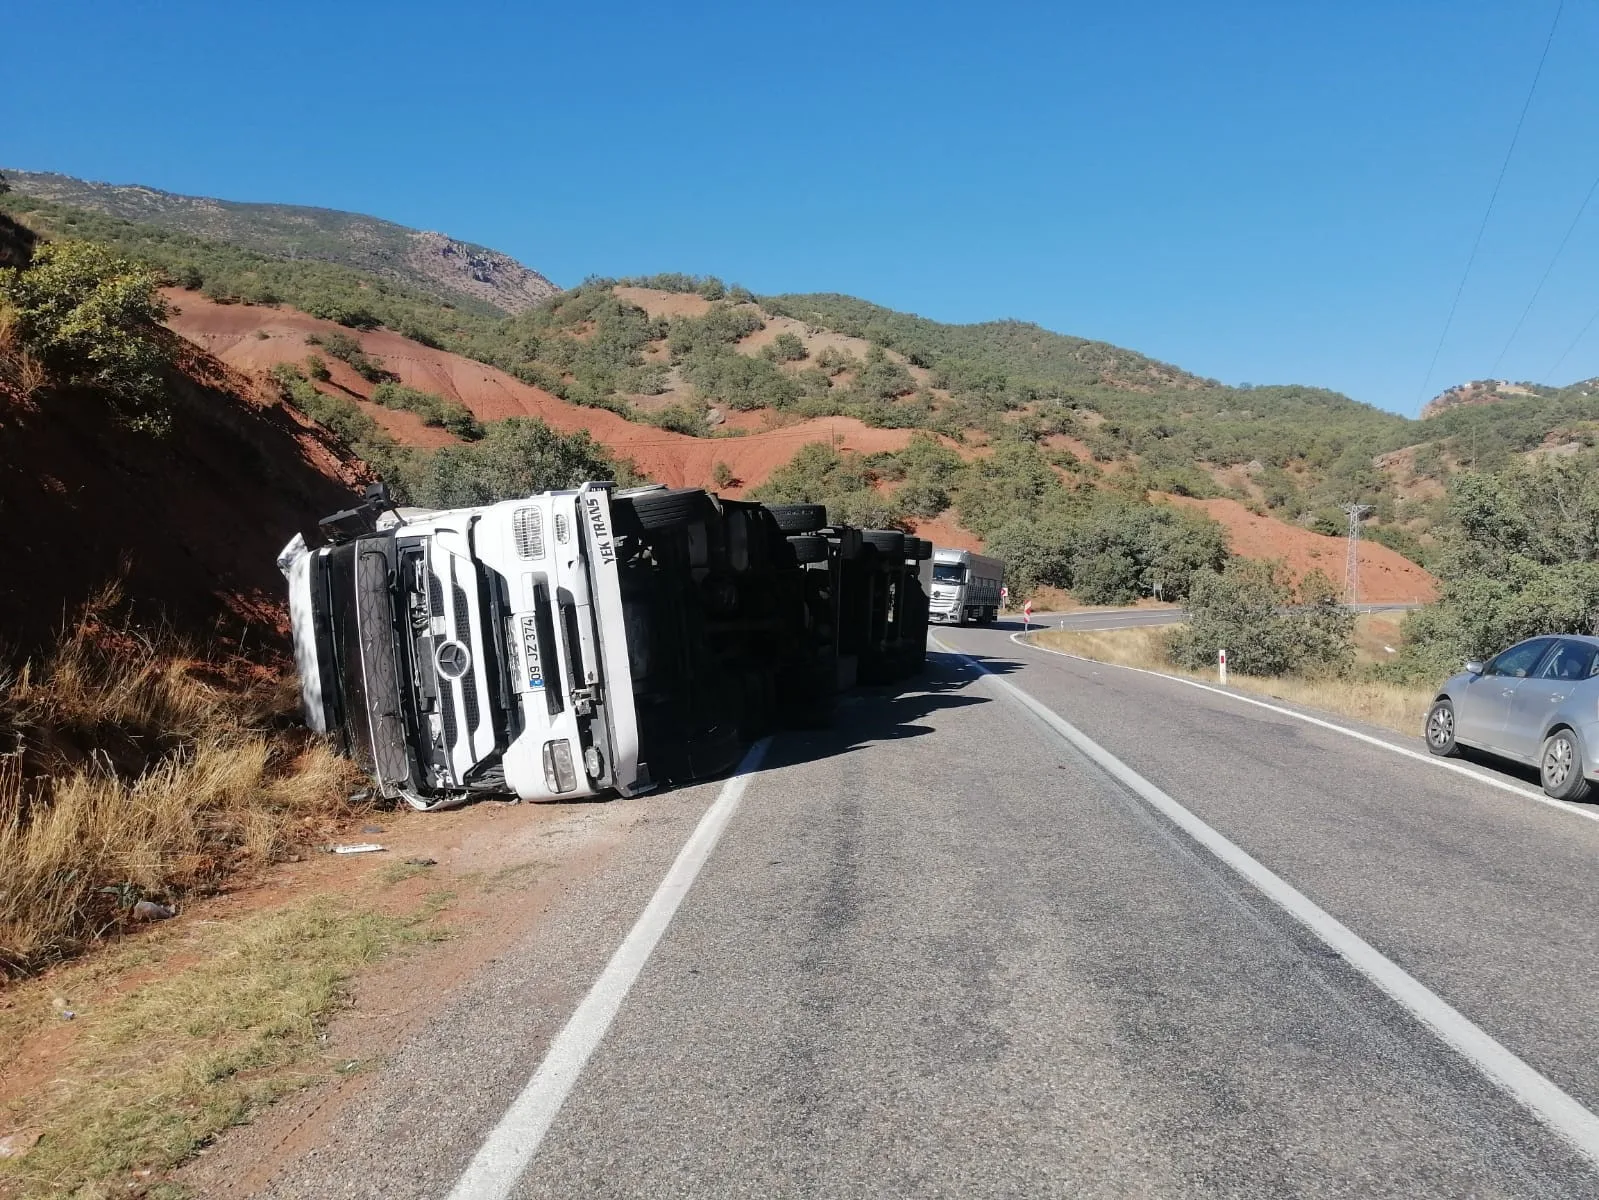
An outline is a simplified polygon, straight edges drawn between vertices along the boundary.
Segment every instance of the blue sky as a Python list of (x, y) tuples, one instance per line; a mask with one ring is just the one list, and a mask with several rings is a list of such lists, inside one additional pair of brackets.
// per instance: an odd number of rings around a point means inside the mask
[[(4, 89), (13, 119), (0, 134), (0, 164), (229, 198), (314, 204), (363, 211), (502, 248), (567, 286), (590, 274), (713, 273), (763, 292), (837, 290), (951, 322), (1010, 316), (1124, 345), (1225, 381), (1317, 383), (1404, 413), (1446, 385), (1489, 373), (1599, 167), (1599, 90), (1586, 85), (1599, 35), (1599, 5), (1568, 2), (1451, 332), (1426, 390), (1423, 380), (1555, 12), (1554, 0), (1420, 2), (1024, 4), (426, 4), (412, 3), (122, 4), (56, 0), (10, 11), (6, 39), (30, 53), (8, 56)], [(1541, 380), (1599, 306), (1599, 198), (1593, 203), (1497, 373)], [(1599, 322), (1553, 378), (1557, 383), (1599, 373)]]

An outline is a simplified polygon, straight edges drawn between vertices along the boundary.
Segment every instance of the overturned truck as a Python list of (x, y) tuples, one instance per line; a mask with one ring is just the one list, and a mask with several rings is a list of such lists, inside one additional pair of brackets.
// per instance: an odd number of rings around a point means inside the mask
[(657, 785), (712, 777), (733, 768), (751, 741), (776, 728), (825, 724), (838, 692), (860, 683), (886, 683), (919, 672), (925, 663), (931, 543), (897, 532), (831, 524), (822, 505), (770, 506), (724, 499), (698, 489), (616, 488), (594, 483), (483, 506), (439, 511), (394, 508), (381, 487), (370, 489), (365, 503), (322, 522), (326, 543), (312, 549), (297, 535), (278, 560), (288, 580), (295, 652), (308, 726), (331, 735), (373, 777), (381, 793), (426, 810), (499, 793), (535, 800), (644, 792)]

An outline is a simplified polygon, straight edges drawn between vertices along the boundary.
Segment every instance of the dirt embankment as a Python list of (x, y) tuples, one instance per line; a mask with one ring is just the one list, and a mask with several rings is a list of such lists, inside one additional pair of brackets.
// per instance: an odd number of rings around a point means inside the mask
[[(324, 338), (336, 332), (357, 338), (366, 353), (377, 358), (405, 384), (459, 401), (485, 422), (515, 416), (535, 416), (561, 432), (586, 431), (615, 454), (632, 460), (644, 475), (669, 485), (713, 487), (714, 465), (724, 462), (737, 482), (718, 491), (735, 496), (764, 481), (809, 441), (867, 453), (904, 448), (913, 431), (872, 428), (853, 418), (821, 418), (737, 436), (697, 438), (631, 422), (607, 410), (577, 407), (500, 370), (446, 351), (435, 350), (386, 330), (359, 333), (290, 309), (216, 304), (195, 293), (173, 290), (166, 295), (175, 308), (168, 324), (177, 332), (234, 367), (261, 372), (280, 362), (300, 362), (317, 348), (305, 341), (307, 334)], [(418, 445), (438, 445), (449, 436), (425, 427), (414, 416), (363, 404), (399, 440)], [(331, 363), (334, 386), (364, 401), (371, 387), (340, 363)]]
[(985, 547), (982, 539), (960, 526), (951, 512), (932, 519), (913, 519), (910, 523), (914, 534), (932, 542), (935, 547), (981, 552)]
[(286, 631), (276, 555), (297, 530), (312, 535), (320, 518), (351, 503), (365, 477), (364, 469), (321, 430), (236, 371), (178, 339), (172, 339), (176, 368), (169, 374), (170, 431), (162, 436), (133, 432), (112, 419), (101, 396), (72, 390), (53, 391), (31, 403), (0, 389), (0, 554), (11, 567), (0, 580), (0, 625), (9, 648), (26, 651), (51, 638), (65, 618), (101, 586), (125, 573), (125, 591), (141, 619), (163, 616), (191, 635), (232, 634), (243, 621), (273, 637)]
[[(1232, 552), (1248, 559), (1283, 561), (1296, 580), (1318, 568), (1337, 585), (1343, 584), (1346, 564), (1346, 539), (1318, 534), (1271, 517), (1257, 516), (1236, 500), (1222, 498), (1202, 500), (1184, 497), (1160, 496), (1165, 501), (1202, 510), (1225, 527)], [(1360, 603), (1422, 603), (1437, 598), (1437, 581), (1426, 570), (1385, 546), (1362, 540), (1359, 555)]]

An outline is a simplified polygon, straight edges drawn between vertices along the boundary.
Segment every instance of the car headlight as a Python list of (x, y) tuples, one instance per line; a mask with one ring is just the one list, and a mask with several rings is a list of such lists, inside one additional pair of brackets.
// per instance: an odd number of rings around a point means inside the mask
[(576, 782), (573, 759), (569, 742), (565, 740), (558, 740), (545, 743), (543, 749), (543, 763), (546, 782), (551, 791), (558, 794), (574, 790), (577, 786)]

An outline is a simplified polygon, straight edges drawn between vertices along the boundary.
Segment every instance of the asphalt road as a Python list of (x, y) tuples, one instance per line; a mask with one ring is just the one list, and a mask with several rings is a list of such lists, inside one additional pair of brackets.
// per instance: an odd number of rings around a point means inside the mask
[[(939, 654), (919, 690), (852, 699), (833, 730), (780, 736), (531, 1157), (505, 1194), (516, 1196), (1599, 1196), (1596, 1168), (1362, 971), (995, 681), (1019, 688), (1307, 897), (1585, 1111), (1599, 1108), (1599, 1030), (1588, 1016), (1599, 977), (1599, 937), (1590, 918), (1599, 824), (1284, 715), (1158, 678), (1015, 646), (1004, 629), (937, 631), (996, 677)], [(438, 1016), (344, 1117), (333, 1138), (274, 1182), (271, 1196), (445, 1196), (513, 1102), (719, 792), (715, 784), (635, 801), (660, 813), (592, 885), (561, 900), (538, 935), (438, 1004)]]

